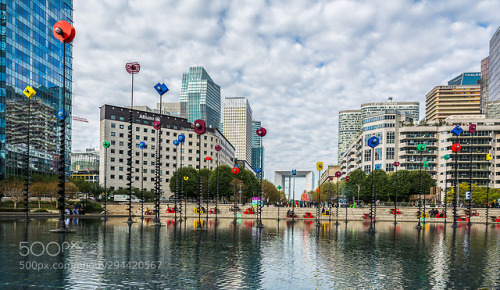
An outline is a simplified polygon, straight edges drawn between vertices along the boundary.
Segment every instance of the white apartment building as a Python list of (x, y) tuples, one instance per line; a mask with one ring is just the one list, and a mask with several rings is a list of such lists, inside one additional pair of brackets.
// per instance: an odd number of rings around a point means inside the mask
[(224, 121), (223, 120), (224, 135), (235, 148), (235, 157), (239, 160), (244, 160), (249, 166), (252, 162), (252, 110), (247, 99), (243, 97), (232, 97), (230, 98), (226, 98), (225, 101), (223, 113)]
[[(133, 168), (132, 173), (132, 187), (141, 189), (141, 179), (143, 175), (143, 185), (145, 190), (155, 190), (155, 170), (157, 138), (157, 133), (153, 126), (153, 121), (160, 120), (162, 128), (162, 134), (161, 189), (164, 196), (171, 195), (169, 184), (170, 179), (176, 167), (180, 167), (180, 145), (176, 147), (173, 143), (181, 133), (185, 135), (182, 157), (183, 167), (190, 166), (198, 170), (198, 135), (194, 132), (193, 125), (183, 118), (137, 110), (133, 110), (133, 136), (132, 157)], [(99, 173), (100, 184), (104, 186), (104, 179), (106, 178), (107, 187), (116, 189), (126, 188), (127, 180), (128, 127), (129, 109), (117, 106), (103, 105), (100, 109), (100, 162)], [(215, 128), (207, 128), (207, 132), (201, 136), (201, 168), (215, 169), (217, 165), (217, 152), (214, 145), (219, 145), (223, 148), (219, 152), (218, 159), (219, 164), (233, 165), (235, 149), (227, 139)], [(105, 140), (111, 143), (110, 147), (105, 149), (102, 145)], [(144, 150), (140, 148), (140, 142), (145, 142), (146, 146)], [(205, 157), (212, 157), (212, 160), (205, 161)]]

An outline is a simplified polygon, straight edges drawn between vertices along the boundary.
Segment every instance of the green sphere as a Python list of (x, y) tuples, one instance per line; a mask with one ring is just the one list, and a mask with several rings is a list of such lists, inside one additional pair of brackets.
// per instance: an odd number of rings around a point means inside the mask
[(103, 143), (103, 147), (106, 148), (110, 147), (110, 143), (108, 141), (104, 141)]

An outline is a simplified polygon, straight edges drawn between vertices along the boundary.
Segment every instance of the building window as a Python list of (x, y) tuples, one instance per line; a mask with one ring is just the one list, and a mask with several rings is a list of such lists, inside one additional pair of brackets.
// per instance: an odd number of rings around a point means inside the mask
[(393, 163), (387, 163), (386, 166), (386, 172), (390, 172), (394, 171), (394, 167)]
[(375, 160), (381, 160), (382, 158), (382, 148), (375, 148), (375, 150), (374, 154)]
[(124, 161), (124, 159), (120, 158), (119, 161), (121, 163), (125, 162)]
[(123, 175), (119, 175), (119, 179), (122, 180), (123, 180)]
[(140, 131), (140, 128), (138, 127), (136, 127), (136, 131)]
[(115, 128), (116, 126), (116, 124), (115, 123), (111, 123), (111, 128)]
[(387, 132), (387, 143), (390, 144), (394, 144), (395, 142), (395, 132)]
[(111, 120), (116, 120), (116, 116), (114, 115), (112, 115), (110, 116)]
[(148, 131), (148, 129), (146, 128), (144, 128), (144, 133), (147, 133)]
[(120, 141), (119, 144), (119, 146), (124, 146), (124, 142), (122, 141)]
[(386, 159), (393, 160), (395, 155), (394, 148), (392, 147), (387, 147), (386, 150)]
[(115, 175), (110, 175), (110, 177), (111, 179), (115, 179)]
[(111, 149), (111, 153), (115, 153), (115, 149)]
[(119, 150), (119, 154), (124, 154), (124, 150)]
[(364, 157), (364, 161), (371, 161), (371, 151), (372, 150), (368, 149), (366, 151), (365, 149)]
[(122, 134), (121, 132), (119, 135), (120, 138), (123, 138), (124, 136), (123, 132)]
[(119, 127), (120, 129), (124, 129), (124, 125), (120, 125)]
[(114, 136), (117, 134), (115, 132), (110, 132), (112, 133), (109, 135)]
[(119, 171), (123, 171), (123, 167), (119, 167)]
[(115, 162), (115, 158), (113, 156), (110, 161), (113, 162)]
[(115, 166), (111, 166), (110, 169), (112, 171), (114, 171), (115, 170)]
[(113, 140), (111, 140), (111, 145), (115, 145), (117, 143)]
[(365, 165), (364, 168), (364, 172), (367, 174), (371, 172), (371, 165)]

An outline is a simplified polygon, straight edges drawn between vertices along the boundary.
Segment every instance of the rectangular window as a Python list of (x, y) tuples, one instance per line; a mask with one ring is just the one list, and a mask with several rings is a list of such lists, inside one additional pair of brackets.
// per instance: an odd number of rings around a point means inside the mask
[(392, 147), (387, 147), (386, 150), (386, 159), (391, 160), (393, 160), (395, 155), (394, 148)]
[(395, 142), (395, 132), (387, 132), (387, 144), (394, 144)]
[(364, 161), (371, 161), (371, 151), (372, 150), (368, 149), (366, 151), (365, 149), (364, 157)]
[(120, 125), (120, 127), (119, 125), (120, 129), (124, 129), (124, 125)]
[(111, 128), (115, 128), (116, 126), (116, 124), (115, 123), (111, 123)]
[(111, 136), (115, 136), (117, 134), (115, 132), (111, 132)]
[(375, 148), (375, 152), (374, 154), (375, 160), (381, 160), (382, 158), (382, 148)]
[(364, 168), (364, 172), (367, 174), (371, 172), (371, 165), (365, 165)]
[(386, 172), (390, 172), (394, 171), (394, 167), (393, 163), (387, 163), (386, 166)]

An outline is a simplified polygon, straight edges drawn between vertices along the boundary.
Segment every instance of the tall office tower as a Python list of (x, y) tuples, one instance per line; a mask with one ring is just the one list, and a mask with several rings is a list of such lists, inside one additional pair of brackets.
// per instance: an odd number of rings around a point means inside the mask
[(356, 138), (359, 134), (361, 130), (362, 123), (361, 122), (361, 110), (345, 110), (339, 112), (338, 142), (338, 162), (340, 162), (342, 156), (350, 145)]
[[(62, 108), (62, 83), (63, 67), (62, 58), (63, 54), (62, 43), (53, 36), (52, 29), (55, 23), (60, 20), (65, 20), (72, 23), (72, 0), (27, 1), (20, 0), (1, 0), (0, 5), (0, 24), (2, 32), (0, 38), (1, 56), (0, 69), (3, 78), (0, 84), (0, 180), (10, 176), (23, 175), (25, 168), (25, 159), (27, 152), (27, 123), (30, 122), (30, 167), (34, 172), (48, 174), (55, 174), (57, 169), (59, 137), (57, 112)], [(72, 95), (72, 43), (66, 45), (66, 106), (65, 110), (71, 121)], [(31, 101), (31, 119), (28, 121), (28, 98), (22, 93), (26, 86), (30, 86), (37, 92)], [(71, 149), (71, 125), (66, 128), (66, 159), (68, 163), (66, 167), (68, 174)]]
[(490, 41), (489, 64), (489, 76), (488, 95), (489, 99), (488, 106), (488, 118), (500, 118), (500, 26)]
[(480, 89), (480, 99), (481, 114), (487, 114), (488, 95), (489, 77), (489, 56), (481, 61), (481, 70)]
[(453, 80), (448, 81), (448, 85), (478, 85), (481, 78), (481, 73), (479, 72), (467, 72), (459, 75), (452, 79)]
[(262, 148), (261, 147), (261, 137), (257, 135), (256, 130), (257, 132), (257, 129), (261, 128), (261, 121), (257, 121), (253, 120), (252, 123), (252, 160), (251, 165), (253, 169), (255, 169), (260, 168), (262, 171), (263, 169), (261, 166), (261, 149), (262, 149), (262, 153), (264, 150), (263, 146)]
[(207, 127), (218, 128), (220, 127), (221, 107), (221, 102), (220, 87), (216, 84), (214, 82), (202, 66), (190, 67), (189, 72), (183, 74), (180, 96), (180, 107), (181, 116), (187, 118), (189, 122), (193, 123), (196, 119), (201, 119), (205, 120)]
[[(180, 107), (181, 107), (179, 102), (172, 102), (168, 103), (162, 103), (162, 114), (164, 114), (176, 117), (184, 118), (186, 117), (181, 116), (181, 111)], [(157, 111), (160, 112), (160, 105), (161, 104), (157, 103)]]
[(456, 86), (435, 86), (426, 96), (426, 121), (436, 121), (443, 120), (452, 115), (471, 115), (480, 114), (480, 85), (460, 85)]
[(233, 97), (231, 98), (225, 98), (224, 111), (224, 135), (235, 148), (235, 157), (240, 160), (243, 160), (250, 165), (252, 161), (252, 110), (247, 99), (244, 97)]

